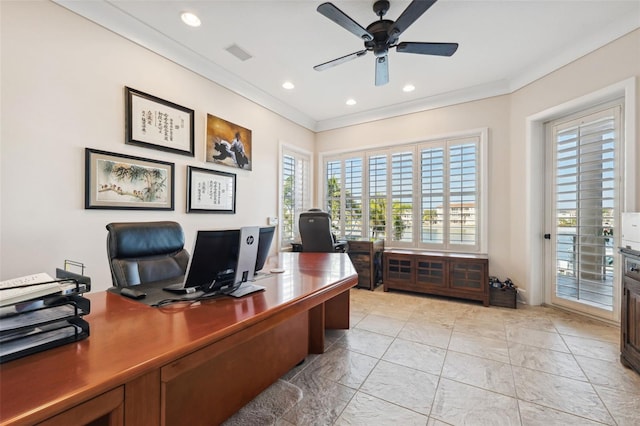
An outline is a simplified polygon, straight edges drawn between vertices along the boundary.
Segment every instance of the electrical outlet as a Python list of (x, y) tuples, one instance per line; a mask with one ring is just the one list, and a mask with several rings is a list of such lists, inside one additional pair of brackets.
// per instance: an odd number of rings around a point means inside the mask
[(268, 217), (268, 224), (269, 226), (273, 226), (278, 225), (278, 218), (276, 217)]

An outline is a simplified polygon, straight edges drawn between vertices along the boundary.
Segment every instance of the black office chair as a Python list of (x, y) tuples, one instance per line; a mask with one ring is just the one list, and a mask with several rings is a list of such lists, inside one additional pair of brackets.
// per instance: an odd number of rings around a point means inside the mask
[(163, 221), (161, 222), (145, 222), (111, 223), (106, 226), (108, 231), (107, 242), (107, 252), (114, 287), (123, 287), (176, 278), (185, 275), (189, 259), (189, 254), (184, 248), (184, 234), (180, 225), (175, 222)]
[(346, 252), (348, 248), (348, 241), (337, 241), (331, 231), (331, 216), (326, 212), (316, 209), (310, 209), (309, 211), (301, 213), (299, 219), (299, 230), (302, 242), (302, 252)]

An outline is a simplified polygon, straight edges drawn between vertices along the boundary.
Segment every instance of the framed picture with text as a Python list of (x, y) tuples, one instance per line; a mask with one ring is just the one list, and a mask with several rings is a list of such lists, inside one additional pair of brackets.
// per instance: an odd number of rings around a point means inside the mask
[(187, 173), (187, 213), (223, 213), (234, 214), (236, 203), (236, 175), (231, 173), (188, 166)]
[(151, 210), (174, 210), (174, 163), (153, 160), (85, 148), (85, 209), (128, 209)]
[(194, 110), (176, 104), (125, 86), (125, 102), (126, 144), (134, 145), (171, 152), (183, 155), (194, 156)]

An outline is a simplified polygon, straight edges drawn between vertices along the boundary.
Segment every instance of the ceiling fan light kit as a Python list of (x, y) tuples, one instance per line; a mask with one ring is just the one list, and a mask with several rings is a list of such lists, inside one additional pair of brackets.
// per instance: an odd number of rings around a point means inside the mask
[(373, 5), (373, 11), (380, 19), (368, 25), (366, 29), (331, 3), (327, 2), (318, 6), (317, 11), (321, 14), (360, 38), (364, 41), (364, 49), (315, 66), (315, 70), (322, 71), (364, 55), (371, 50), (376, 57), (375, 64), (375, 86), (380, 86), (389, 83), (388, 56), (388, 50), (395, 47), (397, 52), (441, 56), (451, 56), (457, 51), (458, 43), (404, 42), (398, 43), (399, 36), (438, 0), (414, 0), (409, 4), (396, 21), (382, 19), (390, 7), (390, 2), (386, 0), (377, 0)]

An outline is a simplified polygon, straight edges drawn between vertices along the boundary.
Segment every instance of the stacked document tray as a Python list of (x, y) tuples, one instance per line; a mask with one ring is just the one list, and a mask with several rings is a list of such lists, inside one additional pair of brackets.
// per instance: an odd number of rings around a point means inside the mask
[(0, 306), (0, 363), (9, 361), (65, 344), (81, 340), (89, 337), (89, 324), (82, 318), (90, 313), (90, 301), (82, 296), (85, 287), (75, 281), (75, 291), (69, 291), (68, 281), (64, 281), (64, 291), (54, 293)]

